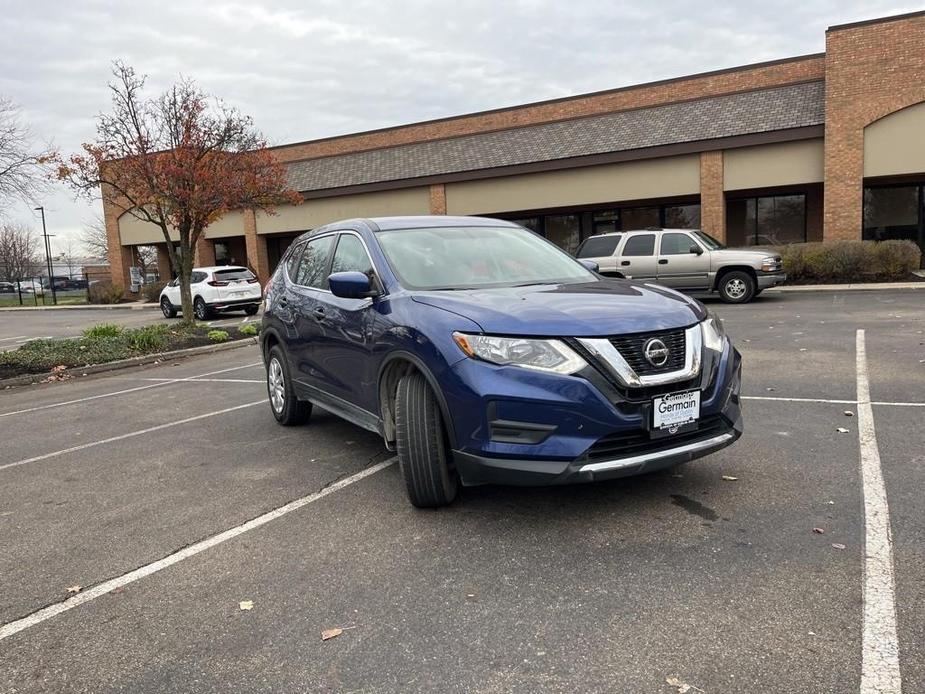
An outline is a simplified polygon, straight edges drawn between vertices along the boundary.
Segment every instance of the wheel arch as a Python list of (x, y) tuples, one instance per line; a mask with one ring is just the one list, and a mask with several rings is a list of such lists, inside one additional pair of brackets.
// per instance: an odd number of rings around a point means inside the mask
[(741, 271), (749, 274), (757, 287), (757, 273), (755, 269), (748, 265), (730, 265), (728, 266), (723, 266), (717, 271), (715, 280), (712, 289), (713, 291), (717, 291), (724, 276), (733, 271)]
[(449, 415), (449, 409), (443, 392), (435, 376), (420, 358), (408, 352), (400, 351), (391, 354), (385, 359), (380, 367), (378, 378), (378, 388), (379, 410), (383, 438), (391, 449), (394, 445), (395, 437), (395, 420), (394, 411), (395, 395), (398, 382), (410, 370), (417, 370), (423, 375), (434, 393), (439, 406), (451, 448), (456, 448), (456, 438), (453, 422)]

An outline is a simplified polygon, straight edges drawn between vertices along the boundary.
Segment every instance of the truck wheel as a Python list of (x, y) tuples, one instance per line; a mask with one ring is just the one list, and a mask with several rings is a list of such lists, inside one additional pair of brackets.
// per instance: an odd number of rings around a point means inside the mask
[(458, 489), (458, 480), (455, 471), (449, 468), (447, 445), (440, 409), (434, 393), (424, 376), (419, 371), (412, 371), (402, 378), (397, 387), (395, 404), (396, 448), (401, 473), (405, 483), (409, 499), (414, 506), (421, 508), (432, 508), (449, 504), (456, 496)]
[(292, 426), (302, 424), (309, 420), (312, 410), (312, 403), (298, 400), (295, 394), (289, 372), (287, 361), (280, 346), (274, 346), (269, 351), (267, 363), (267, 389), (273, 415), (278, 422), (285, 426)]
[(756, 284), (754, 279), (747, 272), (741, 271), (732, 271), (723, 275), (719, 282), (719, 293), (722, 300), (728, 303), (745, 303), (751, 300), (755, 294)]

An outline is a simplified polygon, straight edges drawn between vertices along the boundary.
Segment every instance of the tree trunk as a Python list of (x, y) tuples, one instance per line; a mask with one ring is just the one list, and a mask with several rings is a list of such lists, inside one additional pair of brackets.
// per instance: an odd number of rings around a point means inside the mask
[(182, 322), (192, 325), (195, 321), (190, 283), (193, 263), (193, 253), (187, 239), (185, 242), (181, 234), (180, 252), (179, 265), (180, 263), (179, 281), (181, 297)]

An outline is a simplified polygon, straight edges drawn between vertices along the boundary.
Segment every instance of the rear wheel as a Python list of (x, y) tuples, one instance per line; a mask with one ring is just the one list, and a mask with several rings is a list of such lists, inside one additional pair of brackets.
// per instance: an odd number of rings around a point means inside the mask
[(164, 316), (169, 319), (177, 316), (177, 310), (166, 296), (161, 299), (160, 303), (160, 307)]
[(301, 401), (296, 398), (289, 372), (288, 365), (280, 346), (273, 346), (268, 354), (267, 369), (267, 386), (272, 412), (276, 420), (284, 426), (292, 426), (302, 424), (309, 420), (312, 410), (312, 406), (310, 402)]
[(203, 321), (207, 320), (211, 316), (211, 312), (209, 308), (201, 297), (195, 297), (193, 308), (196, 319)]
[(440, 409), (435, 395), (424, 376), (419, 371), (412, 371), (402, 378), (397, 387), (395, 404), (396, 448), (401, 472), (411, 502), (415, 507), (432, 508), (449, 504), (457, 496), (458, 482), (456, 472), (449, 467), (448, 447)]
[(244, 308), (246, 315), (251, 316), (255, 315), (258, 311), (259, 307), (258, 305), (249, 305)]
[(722, 300), (728, 303), (745, 303), (749, 301), (754, 297), (756, 288), (756, 283), (753, 277), (746, 272), (737, 270), (728, 272), (721, 277), (719, 281), (719, 293)]

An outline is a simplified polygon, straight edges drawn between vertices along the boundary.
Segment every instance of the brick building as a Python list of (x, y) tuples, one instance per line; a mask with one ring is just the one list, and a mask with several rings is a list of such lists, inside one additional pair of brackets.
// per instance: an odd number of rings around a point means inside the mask
[[(701, 228), (730, 245), (771, 244), (817, 240), (908, 238), (925, 245), (925, 11), (910, 14), (830, 27), (826, 33), (826, 52), (548, 101), (277, 147), (273, 150), (288, 166), (290, 184), (304, 195), (304, 205), (280, 208), (275, 217), (246, 211), (230, 213), (210, 227), (196, 249), (198, 265), (232, 262), (250, 265), (264, 281), (293, 237), (335, 219), (362, 216), (433, 214), (478, 214), (517, 220), (571, 251), (589, 234), (608, 230), (664, 226)], [(171, 275), (160, 230), (104, 203), (113, 280), (127, 285), (135, 246), (158, 244), (162, 278)]]

